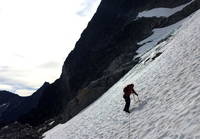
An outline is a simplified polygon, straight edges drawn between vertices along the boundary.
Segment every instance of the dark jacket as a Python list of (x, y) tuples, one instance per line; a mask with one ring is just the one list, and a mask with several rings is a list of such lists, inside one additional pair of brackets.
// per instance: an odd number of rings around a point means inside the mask
[(133, 88), (133, 85), (128, 85), (123, 89), (124, 95), (124, 96), (128, 97), (132, 94), (134, 94), (138, 96), (138, 95)]

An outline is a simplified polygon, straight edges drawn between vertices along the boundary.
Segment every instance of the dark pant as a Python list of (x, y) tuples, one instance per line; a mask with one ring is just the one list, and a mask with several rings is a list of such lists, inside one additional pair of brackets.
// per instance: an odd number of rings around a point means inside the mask
[(123, 98), (124, 98), (126, 103), (124, 109), (124, 111), (129, 111), (130, 103), (130, 97), (128, 96), (123, 96)]

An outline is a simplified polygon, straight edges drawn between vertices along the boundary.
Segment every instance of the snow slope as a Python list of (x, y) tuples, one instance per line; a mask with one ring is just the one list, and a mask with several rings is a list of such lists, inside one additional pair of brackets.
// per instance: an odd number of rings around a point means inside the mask
[(176, 23), (166, 27), (161, 28), (157, 28), (153, 29), (153, 34), (147, 38), (142, 41), (137, 43), (138, 45), (142, 45), (136, 52), (138, 53), (137, 57), (139, 57), (150, 50), (151, 49), (157, 45), (155, 44), (159, 44), (158, 43), (174, 33), (182, 24), (185, 20), (187, 20), (187, 18)]
[[(141, 63), (135, 67), (93, 104), (69, 121), (63, 125), (59, 125), (45, 133), (45, 139), (129, 139), (200, 139), (200, 60), (200, 46), (199, 48), (200, 40), (200, 11), (197, 11), (191, 18), (187, 20), (176, 34), (165, 46), (164, 52), (157, 58), (153, 61), (146, 64)], [(130, 114), (125, 113), (122, 111), (124, 106), (124, 101), (122, 97), (122, 90), (125, 85), (133, 82), (135, 85), (135, 89), (139, 94), (141, 101), (140, 103), (135, 103), (132, 101), (130, 110), (132, 110)]]
[(168, 17), (180, 11), (193, 2), (195, 0), (193, 0), (189, 2), (180, 6), (173, 8), (156, 8), (146, 11), (140, 12), (138, 15), (138, 17)]

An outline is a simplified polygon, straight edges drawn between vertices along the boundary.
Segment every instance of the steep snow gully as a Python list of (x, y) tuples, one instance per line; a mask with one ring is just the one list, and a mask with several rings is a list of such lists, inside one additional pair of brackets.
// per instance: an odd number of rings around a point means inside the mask
[[(159, 57), (152, 61), (147, 63), (142, 62), (135, 67), (118, 82), (112, 87), (100, 98), (86, 109), (66, 123), (55, 127), (44, 134), (45, 139), (124, 139), (128, 138), (133, 139), (200, 139), (200, 45), (200, 11), (197, 12), (187, 19), (171, 39), (169, 39), (162, 43), (166, 45), (161, 47), (163, 52)], [(124, 103), (122, 89), (128, 83), (135, 83), (135, 89), (139, 94), (141, 101), (140, 103), (132, 101), (130, 109), (132, 113), (128, 114), (123, 112)], [(154, 53), (155, 49), (150, 52)]]

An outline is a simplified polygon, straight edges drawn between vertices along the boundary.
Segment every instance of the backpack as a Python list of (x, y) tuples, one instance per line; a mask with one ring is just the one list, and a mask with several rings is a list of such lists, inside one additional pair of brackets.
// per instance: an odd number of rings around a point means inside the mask
[(129, 87), (127, 85), (123, 90), (124, 94), (128, 93), (129, 89)]
[(124, 93), (123, 98), (131, 96), (130, 95), (130, 85), (127, 85), (123, 90)]

